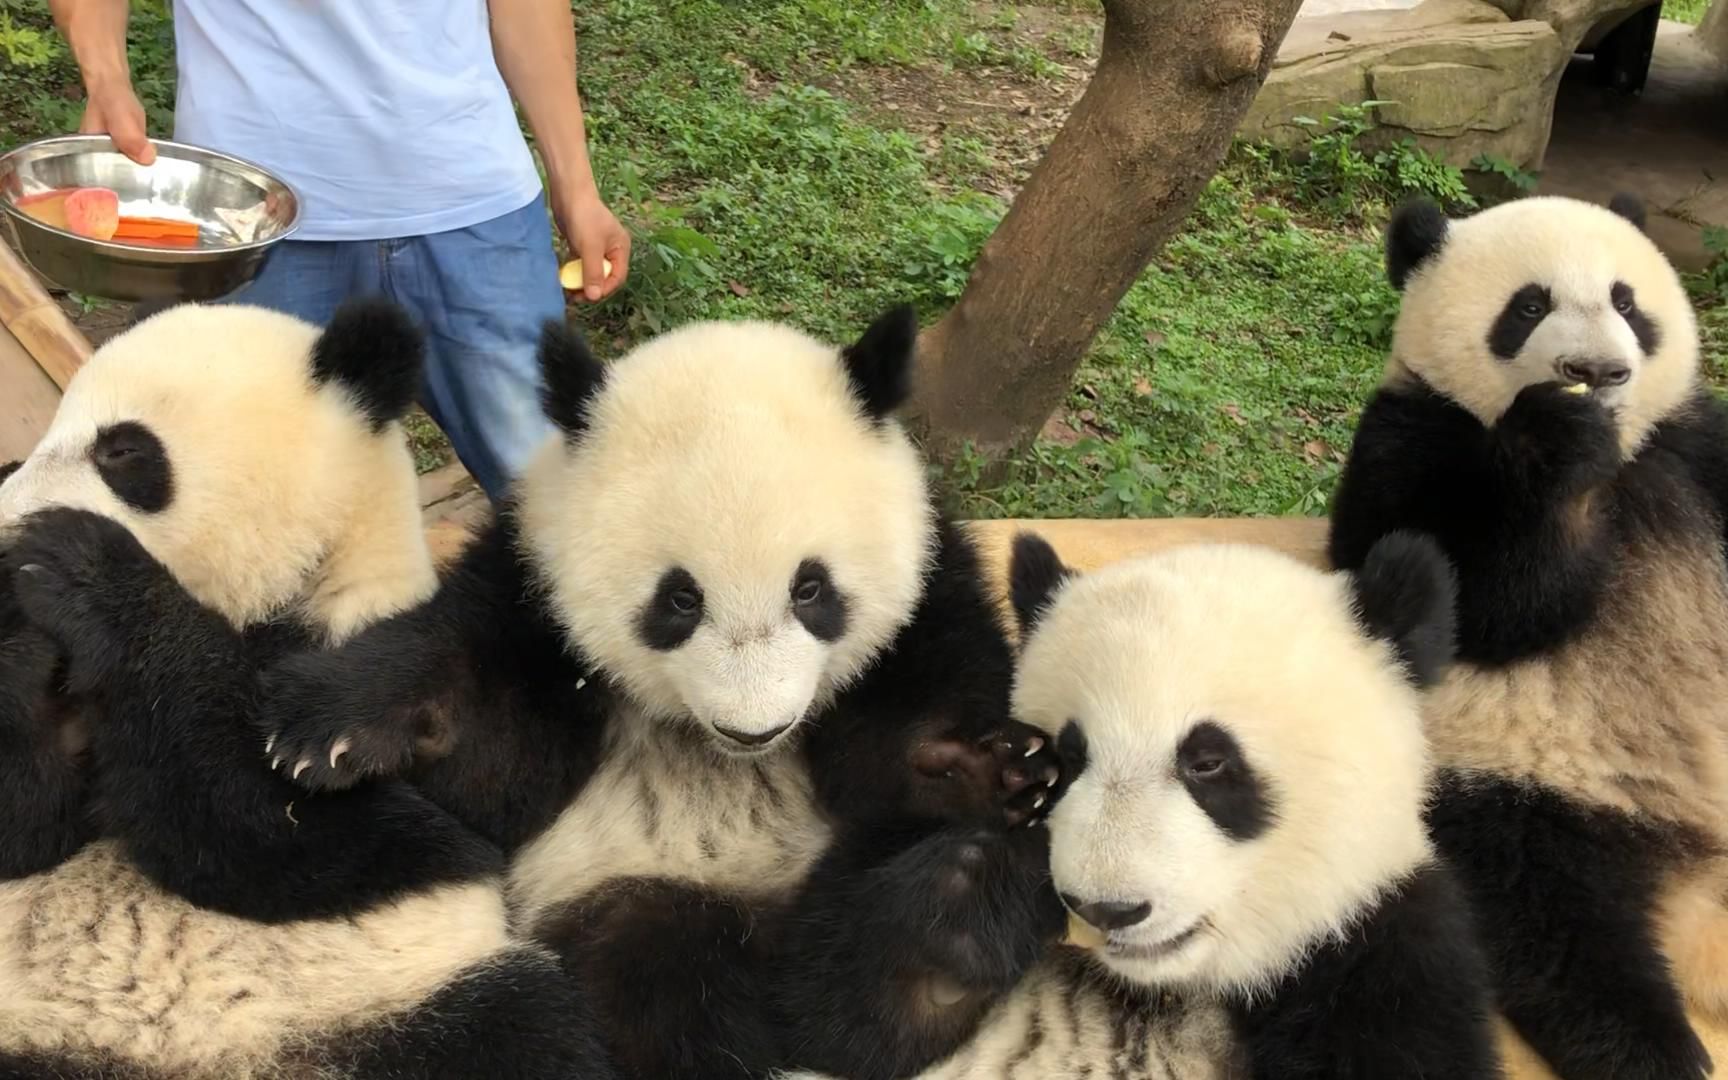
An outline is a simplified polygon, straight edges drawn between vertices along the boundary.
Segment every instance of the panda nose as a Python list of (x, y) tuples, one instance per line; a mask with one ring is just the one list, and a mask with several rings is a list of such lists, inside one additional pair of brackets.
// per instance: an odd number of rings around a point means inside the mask
[(1060, 895), (1065, 905), (1087, 923), (1101, 930), (1108, 931), (1128, 928), (1144, 921), (1151, 913), (1152, 905), (1145, 901), (1134, 903), (1106, 901), (1081, 902), (1077, 897), (1064, 893)]
[(1562, 375), (1575, 383), (1583, 383), (1593, 388), (1598, 388), (1622, 385), (1630, 379), (1630, 369), (1625, 363), (1609, 360), (1569, 360), (1562, 363)]
[(763, 732), (745, 732), (717, 725), (715, 729), (724, 736), (742, 745), (751, 747), (764, 745), (772, 741), (782, 734), (792, 725), (789, 723)]

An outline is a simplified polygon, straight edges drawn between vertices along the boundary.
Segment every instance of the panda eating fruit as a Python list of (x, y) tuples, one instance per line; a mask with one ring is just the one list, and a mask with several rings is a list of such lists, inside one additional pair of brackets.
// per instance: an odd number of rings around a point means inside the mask
[(76, 374), (41, 445), (0, 480), (0, 744), (29, 752), (0, 754), (0, 798), (43, 811), (4, 824), (0, 871), (0, 1077), (96, 1080), (481, 1076), (550, 1077), (609, 1075), (580, 999), (552, 956), (508, 936), (499, 853), (403, 783), (311, 797), (268, 769), (257, 719), (256, 669), (285, 648), (338, 643), (369, 622), (427, 597), (437, 585), (421, 529), (415, 474), (398, 423), (419, 386), (420, 339), (395, 307), (360, 301), (341, 310), (325, 331), (259, 308), (183, 306), (152, 317), (109, 342)]
[[(885, 1023), (878, 1002), (810, 967), (784, 963), (787, 950), (891, 967), (900, 954), (869, 939), (854, 900), (884, 919), (931, 894), (921, 883), (968, 850), (949, 828), (1000, 828), (1038, 815), (1057, 774), (1047, 741), (1007, 720), (1012, 654), (968, 540), (934, 511), (922, 461), (891, 413), (907, 394), (917, 327), (910, 309), (893, 310), (842, 351), (771, 323), (698, 324), (661, 336), (605, 367), (560, 326), (550, 329), (541, 350), (546, 409), (559, 430), (523, 475), (510, 506), (471, 546), (430, 603), (374, 626), (337, 650), (288, 658), (270, 679), (279, 768), (314, 789), (345, 788), (370, 775), (399, 773), (512, 854), (511, 905), (526, 931), (554, 945), (596, 1000), (623, 1070), (639, 1076), (757, 1076), (786, 1062), (910, 1061), (975, 1017), (976, 992), (935, 992), (916, 1023)], [(864, 898), (834, 883), (865, 881)]]
[(1458, 569), (1458, 666), (1428, 697), (1427, 724), (1443, 779), (1429, 814), (1435, 844), (1457, 871), (1479, 919), (1504, 1015), (1564, 1080), (1682, 1080), (1710, 1075), (1711, 1064), (1684, 1007), (1728, 1009), (1728, 906), (1728, 571), (1723, 552), (1728, 513), (1728, 415), (1701, 383), (1694, 314), (1678, 276), (1642, 230), (1642, 209), (1624, 196), (1604, 208), (1562, 198), (1524, 198), (1454, 222), (1425, 202), (1400, 210), (1388, 231), (1388, 273), (1404, 294), (1385, 383), (1366, 407), (1333, 505), (1330, 553), (1338, 567), (1358, 568), (1377, 540), (1398, 529), (1433, 535)]

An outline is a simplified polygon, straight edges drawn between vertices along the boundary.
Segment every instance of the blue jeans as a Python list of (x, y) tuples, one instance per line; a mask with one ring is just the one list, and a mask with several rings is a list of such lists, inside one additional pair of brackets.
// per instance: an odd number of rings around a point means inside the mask
[(284, 241), (271, 252), (256, 279), (222, 302), (257, 304), (324, 325), (343, 301), (357, 295), (383, 295), (406, 307), (425, 332), (428, 350), (421, 404), (449, 438), (459, 459), (491, 498), (497, 501), (515, 475), (552, 430), (538, 403), (537, 344), (545, 321), (564, 318), (564, 301), (545, 203), (541, 196), (522, 209), (468, 228), (428, 235), (369, 241)]

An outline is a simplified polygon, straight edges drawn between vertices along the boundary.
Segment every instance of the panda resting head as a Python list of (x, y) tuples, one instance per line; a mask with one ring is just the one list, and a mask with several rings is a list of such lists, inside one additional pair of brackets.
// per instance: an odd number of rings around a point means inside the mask
[(70, 383), (48, 431), (26, 461), (0, 484), (0, 527), (52, 506), (86, 510), (118, 521), (197, 598), (242, 628), (293, 607), (337, 641), (368, 621), (430, 595), (436, 579), (419, 527), (417, 480), (398, 422), (418, 391), (422, 342), (404, 313), (384, 302), (358, 301), (343, 307), (324, 331), (292, 317), (257, 307), (181, 305), (155, 315), (112, 339), (94, 354)]
[(1672, 266), (1642, 230), (1644, 210), (1631, 196), (1618, 196), (1608, 208), (1562, 197), (1533, 197), (1508, 202), (1460, 220), (1449, 220), (1434, 204), (1419, 200), (1400, 209), (1388, 229), (1386, 258), (1390, 280), (1403, 294), (1394, 336), (1388, 381), (1415, 377), (1492, 426), (1524, 388), (1544, 382), (1583, 387), (1615, 417), (1623, 453), (1633, 455), (1657, 422), (1681, 406), (1695, 389), (1699, 362), (1693, 308)]
[(1432, 856), (1422, 818), (1430, 762), (1419, 715), (1418, 688), (1442, 674), (1451, 660), (1453, 584), (1450, 569), (1432, 542), (1396, 534), (1381, 542), (1360, 574), (1325, 574), (1265, 549), (1226, 545), (1190, 546), (1078, 576), (1064, 568), (1044, 540), (1023, 535), (1016, 544), (1011, 573), (1013, 600), (1027, 634), (1014, 692), (1015, 717), (1052, 735), (1063, 761), (1065, 786), (1049, 817), (1052, 879), (1068, 908), (1104, 934), (1096, 954), (1115, 973), (1133, 983), (1191, 987), (1250, 997), (1297, 967), (1313, 946), (1343, 933)]
[(854, 345), (839, 351), (788, 327), (759, 323), (699, 323), (658, 337), (604, 368), (562, 327), (552, 327), (543, 354), (546, 411), (561, 430), (523, 474), (516, 510), (523, 540), (573, 648), (615, 682), (651, 719), (696, 727), (723, 753), (747, 755), (771, 751), (864, 670), (913, 616), (935, 550), (935, 520), (920, 457), (890, 412), (907, 396), (917, 325), (910, 308), (883, 315)]

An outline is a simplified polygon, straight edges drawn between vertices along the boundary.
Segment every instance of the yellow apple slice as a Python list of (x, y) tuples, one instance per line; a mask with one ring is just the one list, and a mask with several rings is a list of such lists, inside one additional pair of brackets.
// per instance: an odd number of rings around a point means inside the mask
[(1102, 947), (1106, 942), (1104, 935), (1096, 928), (1071, 911), (1068, 918), (1067, 933), (1064, 942), (1085, 949), (1094, 949)]
[(1589, 388), (1588, 384), (1580, 382), (1563, 388), (1566, 393), (1577, 395), (1581, 395), (1589, 392)]
[[(568, 291), (580, 291), (584, 286), (584, 277), (583, 264), (580, 258), (571, 260), (563, 265), (559, 274), (561, 286)], [(611, 277), (612, 265), (609, 259), (602, 259), (603, 279)]]

